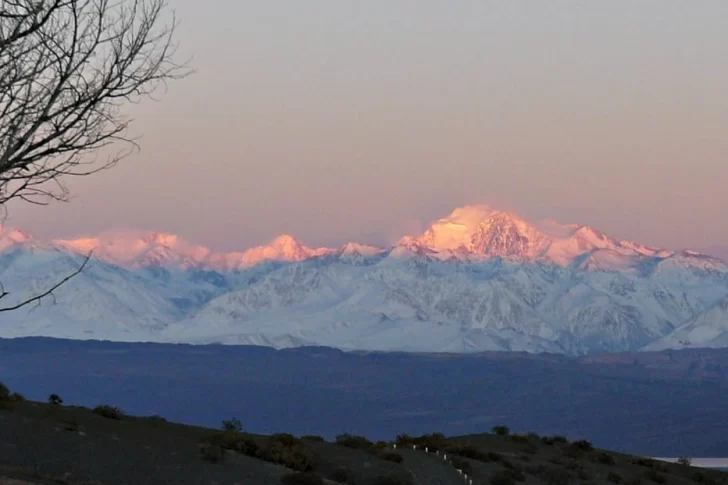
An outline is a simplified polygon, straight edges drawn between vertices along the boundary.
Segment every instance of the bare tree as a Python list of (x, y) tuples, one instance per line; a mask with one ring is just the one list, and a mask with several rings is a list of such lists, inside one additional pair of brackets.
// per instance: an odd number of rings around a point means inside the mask
[[(151, 96), (159, 87), (190, 72), (185, 65), (174, 62), (175, 52), (172, 36), (177, 23), (172, 11), (167, 12), (167, 0), (0, 0), (0, 216), (7, 214), (7, 203), (15, 199), (43, 205), (55, 200), (68, 201), (69, 192), (63, 181), (69, 177), (89, 175), (111, 167), (134, 150), (138, 144), (126, 134), (131, 119), (120, 111), (123, 106)], [(78, 270), (38, 295), (0, 310), (16, 309), (50, 295), (56, 288), (81, 271), (88, 261), (87, 255)], [(10, 294), (0, 284), (0, 300)]]

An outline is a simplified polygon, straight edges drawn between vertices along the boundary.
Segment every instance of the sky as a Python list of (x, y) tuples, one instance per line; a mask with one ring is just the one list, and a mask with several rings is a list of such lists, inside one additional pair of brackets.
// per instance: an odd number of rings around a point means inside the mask
[(727, 246), (728, 172), (728, 5), (727, 1), (625, 0), (594, 1), (374, 0), (360, 2), (336, 0), (276, 1), (216, 0), (214, 9), (200, 0), (169, 0), (181, 22), (177, 32), (181, 57), (191, 56), (195, 74), (172, 84), (159, 101), (132, 106), (133, 132), (141, 135), (141, 151), (110, 171), (67, 182), (74, 196), (70, 203), (40, 207), (13, 203), (8, 223), (43, 237), (72, 237), (120, 227), (167, 231), (222, 251), (246, 248), (287, 232), (310, 246), (337, 244), (352, 240), (386, 245), (465, 204), (484, 203), (516, 212), (530, 220), (549, 218), (592, 225), (613, 236), (669, 248)]

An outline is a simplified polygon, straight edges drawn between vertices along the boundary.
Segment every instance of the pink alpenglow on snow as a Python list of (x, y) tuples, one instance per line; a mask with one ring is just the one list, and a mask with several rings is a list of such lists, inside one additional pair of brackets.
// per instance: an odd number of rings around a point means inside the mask
[(28, 233), (12, 228), (0, 224), (0, 252), (10, 248), (30, 241), (33, 238)]
[(241, 252), (217, 253), (206, 247), (191, 244), (172, 234), (158, 232), (122, 231), (109, 231), (98, 237), (64, 240), (53, 240), (54, 244), (74, 252), (87, 253), (93, 251), (95, 257), (114, 264), (133, 267), (142, 267), (154, 264), (174, 264), (184, 267), (193, 267), (200, 266), (225, 271), (242, 269), (268, 261), (301, 261), (325, 254), (333, 250), (324, 248), (314, 249), (306, 247), (289, 235), (281, 235), (266, 245), (251, 248)]
[[(560, 224), (551, 220), (536, 225), (511, 212), (498, 210), (486, 205), (470, 205), (455, 209), (447, 216), (435, 221), (423, 233), (404, 236), (394, 246), (386, 248), (355, 242), (349, 242), (340, 247), (309, 247), (288, 234), (280, 235), (267, 244), (232, 252), (218, 252), (206, 247), (189, 243), (176, 235), (163, 232), (109, 230), (97, 236), (74, 239), (56, 239), (44, 244), (73, 252), (86, 254), (92, 251), (95, 258), (114, 264), (134, 268), (157, 265), (185, 268), (196, 267), (225, 271), (240, 270), (266, 262), (298, 262), (326, 256), (357, 258), (383, 257), (406, 258), (415, 255), (422, 255), (441, 260), (481, 261), (496, 257), (517, 261), (543, 261), (565, 266), (580, 258), (582, 267), (594, 269), (633, 264), (633, 258), (656, 256), (668, 257), (677, 251), (650, 247), (633, 242), (616, 240), (591, 227), (575, 224)], [(42, 244), (27, 233), (6, 227), (0, 235), (0, 250), (31, 241), (35, 244)]]

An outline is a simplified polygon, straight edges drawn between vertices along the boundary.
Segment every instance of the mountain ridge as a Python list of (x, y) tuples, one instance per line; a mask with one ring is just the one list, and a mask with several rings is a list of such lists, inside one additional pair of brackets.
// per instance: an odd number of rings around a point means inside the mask
[(271, 261), (295, 262), (329, 255), (365, 252), (364, 256), (386, 253), (402, 254), (407, 252), (428, 255), (443, 260), (453, 259), (472, 260), (499, 257), (522, 261), (544, 260), (567, 266), (585, 253), (602, 249), (609, 249), (625, 256), (668, 256), (681, 251), (646, 246), (630, 241), (619, 241), (588, 225), (564, 224), (548, 221), (549, 229), (545, 230), (546, 224), (531, 224), (512, 212), (499, 210), (480, 204), (457, 208), (449, 215), (434, 222), (422, 234), (404, 236), (391, 247), (383, 247), (350, 241), (338, 247), (309, 247), (285, 232), (265, 244), (231, 252), (217, 252), (205, 246), (189, 243), (177, 235), (161, 231), (111, 230), (103, 232), (97, 236), (39, 241), (26, 232), (0, 225), (0, 252), (18, 244), (31, 243), (61, 248), (76, 253), (94, 253), (94, 257), (110, 263), (135, 268), (154, 265), (204, 268), (219, 271), (235, 271)]
[(22, 290), (12, 294), (13, 299), (34, 294), (70, 271), (92, 250), (95, 263), (57, 293), (60, 307), (43, 306), (30, 312), (17, 312), (0, 324), (0, 337), (41, 336), (68, 338), (105, 338), (113, 340), (266, 345), (279, 348), (306, 345), (321, 345), (351, 350), (478, 352), (488, 350), (509, 350), (574, 354), (699, 346), (728, 346), (728, 315), (718, 303), (728, 296), (728, 263), (694, 251), (674, 251), (616, 240), (589, 226), (550, 224), (542, 229), (514, 214), (478, 205), (459, 208), (418, 235), (404, 237), (389, 249), (350, 242), (338, 248), (310, 248), (289, 235), (281, 235), (268, 244), (238, 252), (217, 253), (167, 233), (107, 233), (94, 238), (42, 242), (14, 229), (0, 228), (0, 280)]

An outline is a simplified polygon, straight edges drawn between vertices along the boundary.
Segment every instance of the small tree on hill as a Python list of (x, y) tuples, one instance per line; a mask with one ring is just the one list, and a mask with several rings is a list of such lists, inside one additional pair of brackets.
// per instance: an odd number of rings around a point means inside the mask
[(54, 393), (49, 396), (48, 401), (50, 404), (55, 405), (59, 405), (63, 404), (63, 400), (59, 395)]
[(242, 422), (234, 417), (229, 420), (222, 420), (222, 428), (224, 431), (241, 432), (243, 427)]
[(492, 432), (497, 435), (504, 436), (506, 436), (510, 434), (510, 430), (508, 426), (502, 425), (498, 425), (500, 426), (495, 426), (492, 428)]

